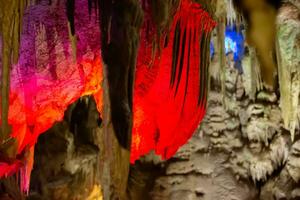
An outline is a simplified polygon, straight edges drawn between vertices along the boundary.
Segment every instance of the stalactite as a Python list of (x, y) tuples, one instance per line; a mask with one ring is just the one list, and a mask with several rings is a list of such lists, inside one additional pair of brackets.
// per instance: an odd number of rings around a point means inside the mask
[(74, 64), (76, 62), (77, 52), (77, 39), (76, 34), (72, 35), (72, 31), (70, 30), (72, 30), (70, 22), (68, 22), (69, 37), (71, 44), (72, 52), (73, 60)]
[[(225, 17), (220, 17), (218, 23), (217, 29), (218, 49), (219, 58), (220, 72), (221, 87), (221, 91), (223, 96), (224, 99), (225, 97), (225, 63), (226, 59), (225, 50), (225, 42), (224, 44), (225, 38), (225, 30), (226, 26)], [(223, 102), (226, 107), (225, 102), (223, 98)]]
[(159, 57), (161, 53), (162, 48), (166, 46), (169, 41), (169, 32), (173, 17), (176, 12), (179, 5), (180, 0), (142, 0), (141, 3), (145, 14), (144, 18), (144, 22), (147, 26), (145, 41), (147, 44), (152, 46), (152, 50), (151, 54), (149, 67), (153, 66), (153, 63), (157, 56)]
[[(172, 56), (172, 68), (171, 72), (170, 84), (171, 88), (175, 87), (175, 91), (174, 95), (176, 96), (181, 80), (183, 76), (183, 69), (186, 69), (186, 77), (189, 77), (190, 69), (191, 65), (195, 65), (199, 64), (199, 84), (198, 101), (198, 105), (203, 104), (207, 95), (206, 93), (207, 91), (207, 78), (208, 76), (207, 71), (209, 64), (209, 48), (210, 36), (207, 32), (209, 25), (200, 24), (198, 26), (189, 21), (187, 14), (182, 11), (182, 14), (179, 10), (178, 19), (175, 18), (176, 24), (174, 36)], [(196, 41), (200, 41), (200, 47), (199, 51), (200, 63), (193, 57), (193, 51), (199, 48), (199, 47)], [(194, 21), (198, 21), (203, 23), (204, 16), (199, 14), (195, 17)], [(184, 95), (184, 100), (186, 95), (189, 82), (188, 79), (186, 79)]]
[[(126, 148), (130, 148), (132, 117), (132, 110), (133, 88), (134, 76), (139, 39), (139, 30), (141, 27), (143, 16), (139, 2), (128, 0), (111, 3), (106, 2), (106, 7), (101, 7), (101, 16), (100, 20), (101, 24), (102, 38), (102, 54), (103, 60), (107, 65), (110, 96), (112, 117), (112, 122), (119, 141), (122, 146)], [(114, 59), (116, 55), (119, 59)]]
[[(196, 0), (194, 1), (201, 5), (202, 8), (212, 16), (212, 18), (215, 18), (219, 15), (217, 14), (216, 13), (216, 9), (220, 9), (218, 8), (217, 8), (220, 4), (219, 5), (220, 1), (222, 5), (223, 2), (225, 1), (221, 0)], [(215, 4), (219, 4), (218, 6)]]
[(226, 4), (227, 6), (226, 11), (227, 15), (226, 17), (227, 25), (232, 26), (236, 24), (237, 24), (237, 18), (238, 18), (236, 13), (234, 9), (233, 2), (233, 0), (227, 0), (227, 4)]
[(246, 95), (248, 95), (251, 100), (255, 100), (257, 91), (259, 91), (263, 89), (263, 84), (261, 78), (259, 67), (259, 64), (256, 57), (255, 49), (251, 47), (249, 47), (247, 52), (246, 52), (245, 56), (242, 61), (244, 82), (245, 91)]
[(132, 109), (133, 103), (133, 86), (135, 78), (135, 72), (137, 52), (140, 38), (139, 34), (143, 19), (143, 14), (142, 9), (138, 0), (123, 0), (117, 1), (105, 0), (99, 2), (100, 8), (101, 47), (101, 51), (104, 64), (103, 70), (104, 72), (104, 97), (103, 132), (104, 148), (103, 152), (104, 156), (103, 179), (103, 193), (104, 199), (125, 199), (129, 170), (130, 149), (133, 118), (133, 113)]
[[(299, 118), (298, 113), (300, 90), (300, 57), (299, 55), (300, 49), (299, 45), (297, 47), (297, 42), (299, 43), (300, 29), (299, 23), (294, 23), (297, 19), (297, 15), (295, 14), (297, 9), (291, 9), (289, 14), (280, 14), (279, 16), (277, 28), (277, 48), (276, 48), (278, 67), (279, 82), (280, 94), (280, 106), (282, 111), (282, 115), (284, 123), (284, 127), (290, 131), (291, 135), (291, 139), (294, 140), (295, 136), (295, 130), (299, 125)], [(284, 16), (294, 16), (287, 20), (284, 17)]]
[[(210, 33), (216, 24), (209, 14), (203, 9), (201, 5), (189, 0), (182, 0), (176, 13), (173, 17), (167, 44), (156, 58), (152, 67), (149, 68), (149, 62), (145, 62), (149, 51), (149, 46), (142, 44), (138, 57), (135, 87), (133, 139), (131, 149), (131, 162), (133, 162), (141, 156), (146, 154), (153, 150), (164, 159), (170, 158), (177, 150), (192, 134), (205, 114), (206, 102), (208, 90), (208, 68), (210, 60), (209, 55)], [(147, 30), (145, 26), (142, 32), (142, 38)]]
[(66, 5), (66, 12), (68, 20), (69, 40), (70, 38), (73, 55), (73, 61), (76, 62), (77, 52), (77, 40), (75, 32), (74, 16), (75, 14), (75, 0), (67, 0)]

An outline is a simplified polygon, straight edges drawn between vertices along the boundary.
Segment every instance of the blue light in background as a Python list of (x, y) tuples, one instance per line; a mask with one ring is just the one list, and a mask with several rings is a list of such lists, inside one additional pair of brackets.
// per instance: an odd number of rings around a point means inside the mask
[(241, 61), (244, 54), (244, 37), (241, 32), (238, 32), (235, 27), (228, 26), (226, 29), (225, 34), (225, 50), (226, 54), (230, 52), (233, 52), (234, 56), (234, 61), (239, 62)]
[(236, 53), (237, 51), (237, 45), (235, 41), (234, 41), (229, 37), (225, 37), (225, 53), (227, 54), (231, 52), (232, 52)]
[[(225, 53), (228, 54), (229, 52), (233, 52), (234, 54), (234, 61), (239, 62), (241, 61), (244, 54), (244, 37), (240, 31), (239, 33), (236, 29), (236, 27), (229, 26), (226, 28), (225, 35), (225, 42), (224, 40), (225, 46)], [(215, 48), (213, 43), (211, 40), (210, 45), (210, 55), (212, 58), (215, 52)]]
[(210, 43), (210, 57), (212, 58), (215, 52), (214, 45), (212, 41)]

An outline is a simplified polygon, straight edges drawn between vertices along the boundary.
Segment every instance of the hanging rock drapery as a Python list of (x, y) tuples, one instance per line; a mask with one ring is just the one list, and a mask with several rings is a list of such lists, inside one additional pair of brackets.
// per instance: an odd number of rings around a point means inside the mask
[[(62, 120), (65, 111), (70, 104), (80, 97), (86, 95), (94, 95), (98, 109), (103, 115), (102, 92), (102, 72), (101, 57), (98, 52), (100, 48), (98, 23), (89, 19), (88, 6), (85, 1), (76, 1), (76, 7), (82, 8), (76, 11), (76, 18), (74, 25), (77, 37), (81, 39), (77, 41), (76, 63), (74, 63), (72, 49), (69, 39), (69, 30), (72, 36), (72, 23), (67, 26), (67, 19), (65, 7), (59, 4), (47, 5), (32, 5), (26, 18), (24, 26), (26, 30), (22, 33), (19, 63), (12, 68), (8, 120), (12, 127), (12, 131), (9, 137), (16, 139), (16, 156), (9, 160), (0, 159), (0, 177), (7, 176), (15, 173), (21, 168), (21, 186), (24, 191), (28, 191), (31, 170), (33, 162), (33, 149), (38, 136), (49, 128), (57, 121)], [(182, 0), (173, 4), (169, 2), (170, 13), (174, 13), (174, 18), (163, 19), (167, 23), (159, 24), (160, 19), (154, 22), (152, 27), (154, 31), (152, 36), (156, 38), (154, 43), (152, 39), (142, 40), (138, 53), (136, 68), (136, 75), (133, 98), (133, 127), (131, 149), (131, 162), (152, 150), (166, 159), (171, 157), (181, 145), (185, 143), (194, 132), (205, 113), (208, 85), (208, 74), (210, 33), (216, 24), (210, 16), (200, 5), (189, 0)], [(142, 37), (147, 35), (149, 30), (145, 21), (143, 25)], [(157, 51), (152, 50), (155, 42)], [(160, 27), (164, 27), (164, 31), (158, 31)], [(133, 58), (129, 63), (136, 63)], [(37, 18), (28, 18), (32, 16), (37, 16)], [(96, 16), (97, 12), (91, 14)]]
[[(24, 192), (28, 192), (29, 188), (30, 173), (33, 165), (34, 145), (39, 135), (51, 127), (55, 122), (63, 119), (65, 110), (67, 109), (68, 105), (75, 101), (81, 96), (94, 94), (99, 103), (98, 104), (100, 111), (102, 106), (101, 87), (102, 76), (100, 55), (99, 32), (98, 24), (89, 20), (84, 10), (80, 10), (76, 15), (82, 19), (75, 23), (78, 28), (77, 33), (83, 40), (79, 41), (77, 47), (80, 51), (77, 56), (78, 62), (74, 64), (72, 58), (72, 54), (68, 39), (68, 29), (66, 21), (65, 7), (61, 5), (55, 5), (55, 11), (49, 5), (31, 5), (24, 15), (23, 26), (20, 18), (19, 25), (23, 27), (16, 28), (16, 32), (14, 36), (1, 34), (3, 41), (8, 42), (13, 39), (17, 41), (20, 37), (20, 54), (18, 62), (10, 68), (11, 72), (9, 103), (8, 122), (11, 126), (11, 131), (8, 136), (10, 141), (17, 141), (14, 143), (9, 143), (0, 147), (0, 177), (10, 176), (19, 172), (19, 181), (21, 188)], [(1, 1), (1, 9), (5, 8), (9, 11), (8, 6), (14, 6), (6, 1)], [(81, 8), (85, 8), (85, 3), (78, 2)], [(86, 30), (95, 27), (91, 33)], [(15, 53), (13, 58), (17, 59), (18, 53)], [(6, 51), (13, 48), (5, 46)], [(5, 56), (2, 53), (2, 65)], [(23, 28), (22, 35), (18, 30)], [(11, 148), (15, 149), (11, 155)], [(14, 24), (19, 24), (16, 20)], [(24, 1), (16, 1), (20, 3)]]
[(161, 54), (154, 59), (154, 64), (150, 67), (144, 62), (143, 53), (151, 51), (146, 48), (141, 47), (139, 52), (135, 85), (134, 108), (133, 142), (131, 148), (131, 162), (133, 162), (141, 156), (153, 150), (164, 159), (170, 158), (177, 150), (182, 145), (189, 139), (198, 125), (205, 113), (208, 81), (209, 50), (210, 34), (215, 24), (207, 12), (202, 9), (200, 5), (188, 0), (182, 0), (172, 22), (169, 36), (165, 42), (167, 44), (162, 50)]

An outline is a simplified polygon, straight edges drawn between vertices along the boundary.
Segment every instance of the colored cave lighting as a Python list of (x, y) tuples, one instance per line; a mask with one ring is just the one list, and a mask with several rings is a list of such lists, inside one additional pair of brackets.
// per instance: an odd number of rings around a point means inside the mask
[(233, 52), (235, 61), (241, 61), (242, 58), (244, 54), (244, 37), (240, 30), (238, 32), (235, 26), (228, 26), (227, 28), (226, 26), (225, 37), (225, 51), (227, 55), (229, 52)]
[[(149, 62), (152, 50), (152, 46), (141, 43), (138, 56), (134, 98), (134, 121), (131, 152), (131, 163), (148, 153), (152, 150), (163, 159), (167, 159), (174, 155), (179, 148), (188, 141), (198, 126), (205, 114), (206, 105), (208, 66), (201, 65), (201, 54), (205, 51), (209, 51), (209, 45), (207, 49), (201, 49), (199, 41), (204, 41), (205, 35), (210, 33), (216, 24), (211, 18), (208, 13), (203, 10), (200, 5), (189, 0), (182, 0), (179, 8), (174, 17), (170, 33), (168, 45), (162, 51), (160, 55), (155, 58), (151, 67), (149, 67)], [(173, 49), (178, 48), (178, 58), (173, 62), (172, 58), (174, 53)], [(175, 80), (171, 79), (172, 70), (175, 74)], [(144, 29), (142, 33), (142, 38), (147, 35)], [(173, 71), (172, 65), (177, 65), (176, 71)], [(174, 31), (179, 29), (177, 35)], [(178, 42), (174, 41), (177, 36)], [(177, 47), (173, 45), (179, 44)]]
[(235, 42), (229, 37), (225, 37), (225, 52), (226, 54), (230, 52), (233, 52), (235, 55), (237, 52), (237, 46), (236, 42)]
[(54, 123), (63, 119), (64, 113), (68, 106), (82, 96), (89, 95), (94, 95), (97, 103), (97, 107), (101, 110), (102, 94), (101, 84), (102, 78), (102, 72), (100, 55), (97, 56), (84, 59), (75, 64), (67, 63), (63, 66), (63, 72), (59, 78), (54, 81), (49, 75), (49, 73), (36, 73), (35, 75), (24, 77), (26, 80), (20, 84), (18, 77), (20, 74), (14, 71), (10, 95), (9, 120), (9, 124), (12, 125), (12, 137), (18, 141), (17, 151), (19, 155), (23, 154), (24, 149), (27, 154), (25, 158), (13, 161), (9, 164), (0, 162), (0, 177), (11, 175), (20, 169), (21, 179), (24, 191), (28, 190), (30, 173), (32, 168), (33, 160), (33, 148), (39, 135), (52, 127)]
[[(225, 53), (227, 54), (231, 52), (234, 54), (234, 59), (236, 62), (241, 60), (243, 58), (244, 52), (244, 37), (241, 31), (237, 31), (237, 28), (234, 26), (227, 26), (226, 28), (225, 35), (225, 39), (224, 43), (225, 49)], [(212, 58), (215, 52), (215, 47), (213, 41), (211, 41), (210, 44), (210, 55)]]
[[(24, 24), (28, 29), (22, 37), (19, 63), (13, 67), (11, 78), (10, 104), (9, 111), (9, 124), (13, 127), (11, 136), (17, 140), (18, 155), (26, 154), (22, 157), (8, 162), (0, 161), (0, 177), (11, 175), (20, 170), (21, 189), (28, 192), (30, 175), (33, 164), (34, 146), (39, 135), (52, 127), (54, 123), (63, 120), (64, 113), (68, 106), (82, 96), (89, 95), (94, 95), (99, 112), (102, 112), (102, 62), (99, 43), (100, 34), (97, 23), (88, 19), (87, 8), (85, 1), (78, 1), (84, 9), (80, 9), (77, 14), (78, 18), (75, 23), (78, 40), (77, 47), (78, 51), (77, 63), (73, 63), (70, 51), (70, 44), (68, 38), (68, 30), (64, 19), (64, 9), (56, 10), (57, 14), (55, 21), (48, 17), (54, 11), (41, 4), (39, 9), (33, 9), (30, 14), (38, 17), (38, 25), (31, 26)], [(137, 159), (153, 150), (164, 159), (168, 159), (175, 154), (179, 147), (186, 143), (198, 126), (204, 116), (206, 107), (207, 87), (203, 87), (207, 84), (208, 68), (201, 66), (201, 53), (206, 53), (200, 47), (199, 41), (203, 39), (205, 35), (210, 33), (216, 24), (211, 18), (208, 13), (203, 10), (199, 4), (194, 3), (190, 0), (182, 0), (179, 8), (172, 23), (169, 42), (167, 46), (163, 48), (161, 54), (151, 60), (152, 44), (142, 42), (138, 53), (133, 105), (134, 116), (130, 162), (134, 163)], [(179, 66), (183, 76), (178, 76), (179, 71), (175, 72), (176, 77), (174, 81), (177, 86), (171, 87), (172, 51), (174, 43), (175, 31), (177, 24), (180, 28), (179, 47), (179, 53), (181, 57), (175, 64)], [(143, 28), (141, 35), (142, 39), (146, 34), (146, 28)], [(199, 91), (203, 97), (199, 100)], [(44, 10), (42, 15), (37, 10)]]
[(212, 58), (214, 56), (215, 52), (215, 50), (213, 42), (211, 40), (210, 45), (210, 57)]
[(55, 7), (51, 7), (46, 4), (41, 4), (30, 7), (24, 17), (23, 30), (21, 38), (20, 56), (17, 64), (12, 67), (11, 75), (10, 98), (9, 115), (8, 120), (12, 128), (11, 137), (17, 141), (15, 146), (17, 153), (16, 157), (6, 158), (1, 157), (0, 164), (0, 177), (9, 176), (19, 172), (19, 180), (22, 191), (28, 192), (29, 188), (30, 176), (31, 170), (33, 166), (34, 146), (37, 141), (38, 136), (53, 126), (54, 123), (63, 120), (64, 113), (69, 105), (74, 102), (82, 96), (89, 95), (94, 95), (97, 105), (98, 110), (101, 111), (102, 107), (102, 91), (101, 87), (102, 77), (102, 72), (99, 41), (100, 35), (98, 23), (88, 18), (88, 9), (85, 1), (76, 1), (83, 9), (78, 9), (76, 23), (78, 40), (77, 45), (78, 50), (76, 63), (73, 62), (71, 48), (69, 40), (67, 24), (65, 18), (65, 10), (63, 6)]

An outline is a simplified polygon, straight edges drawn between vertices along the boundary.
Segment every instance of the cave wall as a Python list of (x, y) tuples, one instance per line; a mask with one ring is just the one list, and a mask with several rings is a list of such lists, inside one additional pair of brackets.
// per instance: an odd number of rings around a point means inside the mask
[[(299, 129), (295, 125), (295, 134), (292, 138), (289, 126), (285, 126), (281, 111), (287, 108), (282, 103), (282, 95), (279, 88), (273, 92), (265, 91), (257, 91), (261, 87), (256, 85), (253, 93), (251, 81), (255, 75), (245, 74), (241, 75), (233, 68), (229, 67), (230, 61), (226, 67), (226, 88), (225, 97), (223, 97), (220, 88), (220, 81), (213, 75), (209, 97), (207, 115), (188, 144), (182, 147), (174, 157), (168, 161), (164, 162), (147, 157), (141, 160), (144, 169), (141, 173), (137, 173), (140, 162), (131, 167), (131, 176), (129, 183), (136, 184), (142, 188), (129, 188), (137, 194), (133, 199), (139, 199), (144, 198), (161, 200), (168, 199), (184, 199), (227, 200), (231, 199), (244, 200), (260, 199), (264, 200), (279, 199), (300, 199), (299, 189), (300, 169), (299, 150), (300, 146)], [(32, 177), (31, 193), (29, 199), (95, 199), (94, 195), (101, 196), (101, 185), (99, 180), (109, 180), (109, 174), (101, 174), (99, 169), (103, 168), (103, 142), (100, 138), (103, 134), (93, 99), (88, 97), (84, 97), (72, 104), (66, 113), (63, 121), (56, 124), (48, 131), (40, 137), (36, 148), (34, 169)], [(294, 81), (290, 81), (289, 76), (285, 79), (298, 92), (299, 70), (299, 32), (299, 9), (288, 3), (282, 10), (278, 23), (279, 32), (278, 36), (281, 50), (282, 67), (289, 70), (284, 74), (292, 74)], [(244, 71), (251, 71), (253, 65), (251, 52), (243, 61)], [(218, 68), (217, 59), (212, 62), (211, 69)], [(148, 178), (141, 180), (144, 176), (149, 177), (153, 176), (152, 180)], [(298, 109), (293, 111), (299, 116), (299, 105)], [(292, 9), (293, 15), (284, 14), (285, 12), (290, 13)], [(150, 181), (153, 185), (142, 184)], [(147, 167), (150, 163), (156, 167)], [(294, 37), (288, 37), (294, 32)]]
[[(299, 102), (298, 74), (300, 67), (299, 62), (300, 54), (299, 49), (300, 12), (295, 5), (288, 3), (281, 8), (278, 18), (278, 35), (281, 63), (278, 70), (283, 70), (285, 77), (281, 78), (280, 85), (286, 90), (284, 95), (278, 87), (272, 92), (263, 90), (256, 70), (258, 63), (253, 56), (253, 52), (247, 53), (242, 62), (244, 74), (239, 74), (237, 70), (231, 67), (231, 61), (227, 58), (225, 70), (225, 97), (222, 96), (220, 89), (220, 82), (218, 78), (217, 62), (212, 62), (211, 67), (212, 71), (211, 88), (209, 95), (208, 107), (206, 115), (195, 134), (186, 145), (182, 147), (172, 159), (162, 164), (165, 169), (165, 173), (157, 178), (151, 193), (153, 199), (159, 200), (166, 199), (185, 199), (192, 200), (197, 199), (210, 200), (214, 199), (223, 200), (235, 199), (240, 200), (251, 200), (258, 199), (263, 200), (300, 199), (299, 186), (300, 163), (299, 156)], [(295, 123), (293, 127), (284, 124), (284, 113), (288, 113), (288, 117), (293, 117)]]

